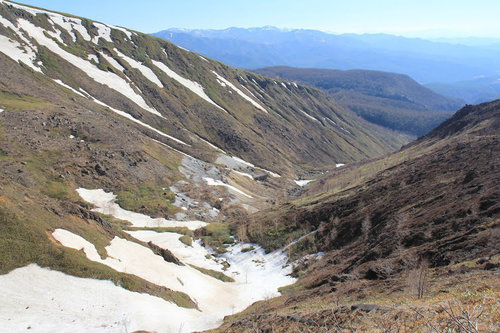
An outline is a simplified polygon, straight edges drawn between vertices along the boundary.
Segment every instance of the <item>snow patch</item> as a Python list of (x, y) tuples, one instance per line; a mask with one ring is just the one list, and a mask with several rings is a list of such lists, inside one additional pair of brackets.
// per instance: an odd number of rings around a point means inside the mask
[(108, 193), (101, 189), (90, 190), (82, 188), (78, 188), (77, 191), (81, 198), (97, 207), (92, 210), (107, 215), (111, 215), (118, 219), (131, 222), (133, 227), (185, 227), (191, 230), (195, 230), (208, 224), (206, 222), (198, 221), (181, 221), (169, 220), (162, 218), (152, 218), (146, 215), (126, 210), (122, 208), (117, 204), (115, 202), (116, 196), (111, 192)]
[(4, 109), (0, 108), (0, 113), (4, 112)]
[(42, 72), (40, 68), (36, 66), (34, 62), (37, 56), (31, 47), (27, 46), (25, 47), (16, 41), (14, 40), (10, 40), (7, 36), (0, 35), (0, 51), (18, 63), (20, 61), (34, 70), (38, 72)]
[[(255, 250), (244, 253), (242, 251), (244, 245), (233, 246), (224, 257), (230, 265), (228, 272), (235, 278), (236, 282), (232, 283), (223, 282), (205, 274), (189, 266), (180, 266), (166, 261), (160, 256), (154, 254), (150, 249), (131, 241), (115, 237), (106, 248), (108, 255), (106, 259), (95, 258), (97, 262), (102, 263), (118, 271), (138, 276), (155, 284), (186, 293), (197, 303), (200, 310), (197, 317), (194, 321), (197, 325), (204, 325), (205, 329), (217, 326), (225, 315), (238, 312), (257, 300), (279, 295), (277, 288), (295, 281), (296, 280), (285, 275), (291, 273), (291, 266), (286, 266), (287, 256), (283, 252), (279, 251), (266, 255), (263, 249), (256, 246)], [(76, 249), (92, 245), (86, 241), (82, 245), (79, 236), (66, 232), (61, 241), (63, 245), (74, 245)], [(198, 248), (192, 252), (185, 255), (190, 261), (202, 261), (201, 254), (206, 252)], [(172, 236), (157, 235), (155, 241), (170, 243)], [(151, 239), (154, 233), (142, 233), (142, 237), (136, 234), (144, 240)], [(190, 311), (179, 307), (174, 313)], [(180, 253), (177, 243), (173, 248), (175, 252)], [(170, 317), (173, 322), (178, 318)], [(148, 317), (149, 321), (156, 319)], [(217, 264), (211, 267), (218, 268)], [(204, 264), (208, 264), (208, 258)]]
[(338, 126), (337, 123), (329, 118), (324, 118), (329, 121), (336, 126)]
[(307, 185), (309, 183), (315, 180), (295, 180), (295, 182), (297, 185), (302, 187)]
[(125, 69), (121, 64), (112, 57), (111, 57), (107, 55), (103, 52), (100, 52), (100, 55), (112, 66), (118, 70), (118, 71), (123, 72)]
[(80, 92), (68, 85), (67, 85), (60, 80), (58, 79), (54, 79), (53, 81), (66, 88), (69, 89), (75, 93), (85, 98), (87, 98), (88, 97), (84, 95)]
[(273, 177), (278, 178), (282, 177), (280, 175), (268, 170), (263, 168), (257, 167), (253, 164), (242, 159), (234, 156), (228, 156), (224, 154), (219, 154), (216, 160), (216, 163), (219, 163), (224, 165), (232, 170), (240, 169), (238, 170), (251, 168), (260, 170), (267, 173)]
[(165, 87), (163, 85), (156, 75), (150, 68), (135, 60), (123, 54), (116, 49), (114, 49), (114, 50), (120, 58), (124, 59), (131, 67), (139, 70), (143, 75), (145, 77), (150, 81), (152, 82), (161, 88)]
[(212, 255), (206, 248), (201, 245), (201, 241), (197, 240), (192, 243), (192, 246), (188, 246), (179, 240), (180, 234), (168, 232), (162, 232), (160, 233), (152, 231), (128, 231), (129, 234), (135, 238), (146, 243), (151, 241), (158, 246), (169, 250), (183, 263), (214, 270), (222, 272), (224, 266), (213, 259), (207, 259), (207, 257)]
[(124, 117), (138, 124), (155, 132), (156, 133), (175, 141), (181, 144), (189, 146), (188, 144), (172, 136), (168, 135), (157, 129), (135, 118), (131, 115), (130, 114), (120, 110), (114, 108), (110, 106), (105, 103), (98, 100), (89, 95), (96, 103), (106, 107), (123, 117)]
[(207, 177), (203, 177), (203, 178), (209, 186), (223, 186), (233, 191), (243, 195), (249, 198), (253, 198), (253, 197), (249, 195), (235, 187), (231, 185), (225, 183), (219, 180), (215, 180), (211, 178)]
[(102, 71), (96, 66), (88, 61), (63, 50), (55, 41), (45, 36), (42, 29), (37, 27), (27, 20), (19, 19), (18, 22), (25, 31), (40, 44), (45, 46), (64, 59), (80, 69), (97, 82), (107, 86), (128, 98), (142, 108), (151, 113), (162, 117), (158, 111), (148, 105), (142, 97), (134, 91), (127, 81), (114, 73)]
[(181, 154), (186, 157), (193, 158), (195, 158), (194, 157), (185, 153), (170, 146), (164, 143), (154, 139), (150, 139), (153, 141), (170, 149), (176, 151), (176, 152)]
[(233, 172), (242, 176), (249, 178), (253, 180), (254, 179), (253, 176), (247, 173), (242, 172), (235, 170), (230, 170)]
[(92, 23), (98, 30), (98, 35), (93, 38), (92, 41), (93, 43), (98, 44), (99, 40), (99, 38), (103, 38), (105, 40), (109, 42), (113, 42), (111, 38), (111, 28), (108, 26), (104, 24), (96, 22)]
[(345, 165), (346, 164), (340, 163), (336, 163), (336, 166), (337, 168)]
[(29, 326), (33, 332), (109, 332), (114, 333), (130, 331), (171, 332), (183, 332), (200, 331), (208, 328), (206, 320), (201, 320), (202, 315), (198, 310), (181, 308), (158, 297), (129, 291), (115, 285), (110, 281), (74, 277), (60, 272), (42, 268), (35, 264), (16, 269), (5, 275), (0, 275), (0, 292), (3, 297), (3, 305), (0, 309), (0, 321), (5, 332), (15, 332), (26, 331)]
[(94, 261), (101, 262), (102, 260), (96, 249), (94, 245), (86, 240), (82, 237), (66, 230), (62, 229), (56, 229), (52, 234), (54, 238), (66, 247), (72, 248), (78, 250), (83, 250), (88, 259)]
[(88, 57), (89, 62), (91, 60), (92, 60), (97, 63), (99, 63), (99, 59), (97, 55), (93, 54), (89, 54)]
[(183, 77), (176, 73), (163, 63), (158, 61), (152, 60), (153, 64), (161, 70), (168, 76), (176, 81), (206, 101), (220, 109), (227, 113), (227, 111), (220, 106), (215, 103), (205, 92), (203, 87), (198, 82), (192, 81)]
[(314, 117), (310, 115), (304, 111), (301, 110), (302, 113), (307, 117), (314, 121), (319, 122), (319, 120), (318, 120)]
[(222, 82), (226, 85), (230, 87), (232, 89), (239, 95), (249, 102), (255, 107), (260, 110), (266, 113), (268, 113), (268, 111), (239, 89), (230, 82), (216, 72), (212, 70), (212, 73), (216, 75), (217, 79)]

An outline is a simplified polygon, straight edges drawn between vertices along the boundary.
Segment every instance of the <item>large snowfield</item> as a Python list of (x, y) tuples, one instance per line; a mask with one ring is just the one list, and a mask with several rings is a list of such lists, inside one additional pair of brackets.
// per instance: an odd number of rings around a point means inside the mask
[[(4, 297), (4, 303), (0, 310), (0, 322), (6, 323), (0, 330), (17, 331), (28, 329), (35, 332), (57, 331), (62, 332), (125, 332), (139, 330), (158, 332), (189, 332), (214, 328), (221, 324), (224, 316), (241, 311), (256, 301), (280, 295), (277, 288), (293, 283), (295, 279), (289, 276), (291, 269), (286, 252), (280, 250), (267, 254), (256, 244), (237, 244), (229, 248), (227, 252), (219, 256), (214, 255), (212, 250), (204, 247), (200, 241), (194, 241), (191, 247), (179, 241), (180, 234), (170, 232), (160, 233), (148, 230), (127, 232), (133, 237), (144, 242), (151, 242), (162, 248), (168, 249), (185, 265), (181, 266), (166, 261), (147, 247), (136, 242), (117, 237), (106, 247), (107, 257), (101, 258), (94, 245), (82, 237), (64, 229), (56, 229), (52, 235), (61, 245), (83, 251), (89, 260), (101, 263), (121, 272), (135, 275), (155, 284), (188, 294), (200, 309), (187, 309), (154, 296), (132, 292), (115, 285), (109, 281), (79, 278), (33, 265), (17, 269), (0, 277), (0, 291)], [(115, 203), (115, 195), (99, 189), (95, 190), (77, 189), (80, 196), (97, 207), (93, 210), (128, 221), (134, 226), (185, 226), (193, 230), (207, 224), (200, 221), (169, 221), (165, 219), (154, 219), (148, 216), (124, 210)], [(233, 278), (235, 282), (224, 282), (201, 272), (191, 265), (224, 273)]]

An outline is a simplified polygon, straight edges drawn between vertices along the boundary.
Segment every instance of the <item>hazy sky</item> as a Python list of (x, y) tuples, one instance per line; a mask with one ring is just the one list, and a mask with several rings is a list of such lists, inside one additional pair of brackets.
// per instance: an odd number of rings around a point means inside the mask
[(141, 0), (17, 0), (20, 2), (58, 11), (69, 13), (116, 25), (123, 26), (143, 32), (156, 32), (170, 27), (220, 29), (234, 26), (239, 27), (257, 27), (269, 25), (285, 28), (307, 28), (339, 33), (351, 32), (358, 33), (375, 33), (382, 32), (409, 36), (430, 37), (463, 37), (467, 36), (500, 37), (500, 0), (299, 0)]

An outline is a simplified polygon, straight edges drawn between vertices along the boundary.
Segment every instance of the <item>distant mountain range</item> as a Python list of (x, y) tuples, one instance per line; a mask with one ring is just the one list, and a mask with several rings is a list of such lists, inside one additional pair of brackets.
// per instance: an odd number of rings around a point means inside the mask
[[(352, 69), (364, 69), (406, 74), (422, 84), (436, 83), (459, 86), (456, 82), (473, 80), (479, 77), (500, 77), (500, 40), (471, 38), (461, 39), (426, 40), (415, 38), (408, 38), (384, 34), (347, 34), (337, 35), (314, 30), (283, 30), (272, 27), (260, 28), (230, 28), (222, 30), (199, 30), (169, 29), (152, 34), (190, 50), (239, 68), (253, 69), (272, 66), (285, 66), (309, 68), (321, 68), (345, 70)], [(478, 87), (474, 85), (464, 93), (447, 90), (451, 97), (461, 97), (467, 104), (486, 100), (473, 91)], [(500, 93), (496, 92), (486, 98), (492, 99), (500, 98)]]
[(254, 70), (256, 73), (285, 80), (289, 80), (313, 86), (324, 90), (336, 99), (335, 100), (370, 122), (395, 130), (418, 136), (425, 134), (447, 118), (463, 105), (461, 101), (440, 95), (421, 85), (406, 75), (375, 71), (361, 70), (352, 70), (344, 71), (325, 69), (304, 69), (280, 66), (282, 67), (270, 67)]
[(500, 76), (496, 76), (492, 77), (482, 77), (471, 80), (461, 81), (453, 83), (432, 83), (425, 86), (441, 94), (458, 98), (463, 100), (470, 104), (475, 104), (489, 101), (500, 98)]

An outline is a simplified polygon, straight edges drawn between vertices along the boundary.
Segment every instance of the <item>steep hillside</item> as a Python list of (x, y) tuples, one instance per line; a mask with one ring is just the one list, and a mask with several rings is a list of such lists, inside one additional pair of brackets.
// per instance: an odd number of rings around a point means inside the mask
[(425, 134), (450, 116), (463, 105), (457, 100), (442, 96), (419, 84), (406, 75), (364, 70), (353, 70), (345, 71), (321, 69), (305, 69), (286, 67), (269, 67), (261, 69), (254, 70), (257, 74), (293, 81), (312, 86), (325, 90), (340, 104), (346, 107), (365, 119), (373, 123), (395, 130), (418, 136)]
[[(126, 113), (124, 117), (132, 117), (169, 135), (184, 143), (188, 146), (206, 145), (197, 136), (206, 140), (227, 152), (248, 160), (257, 165), (279, 173), (292, 173), (297, 166), (314, 167), (333, 162), (358, 160), (387, 152), (402, 142), (398, 139), (388, 139), (385, 133), (367, 125), (340, 107), (335, 106), (318, 91), (284, 82), (277, 82), (246, 72), (236, 70), (178, 48), (157, 38), (76, 18), (68, 21), (61, 16), (51, 17), (33, 10), (34, 15), (20, 9), (11, 10), (5, 2), (2, 6), (2, 38), (5, 61), (20, 61), (40, 80), (47, 80), (71, 87), (78, 92), (66, 91), (70, 95), (91, 99)], [(17, 92), (6, 84), (6, 92)]]
[(301, 199), (277, 208), (260, 212), (250, 218), (253, 223), (239, 226), (241, 235), (245, 234), (250, 241), (258, 241), (271, 251), (302, 235), (306, 235), (288, 249), (292, 259), (297, 258), (295, 272), (300, 278), (299, 282), (284, 291), (284, 296), (268, 302), (261, 302), (245, 312), (229, 319), (223, 331), (243, 331), (250, 323), (262, 329), (327, 331), (332, 330), (395, 330), (399, 327), (417, 331), (428, 328), (466, 330), (458, 326), (457, 321), (484, 332), (497, 331), (500, 313), (496, 305), (500, 297), (499, 272), (500, 262), (500, 100), (475, 106), (467, 106), (429, 134), (389, 157), (333, 171), (309, 185)]

